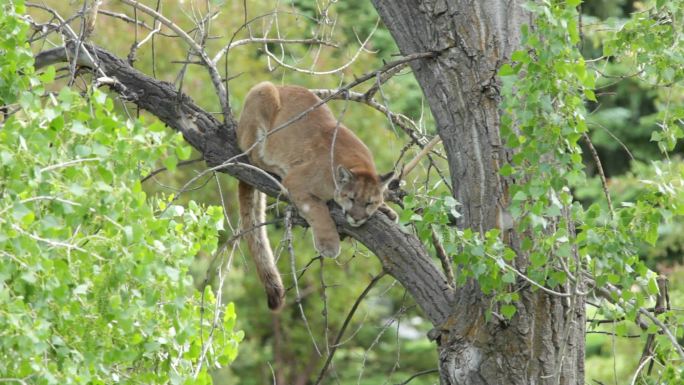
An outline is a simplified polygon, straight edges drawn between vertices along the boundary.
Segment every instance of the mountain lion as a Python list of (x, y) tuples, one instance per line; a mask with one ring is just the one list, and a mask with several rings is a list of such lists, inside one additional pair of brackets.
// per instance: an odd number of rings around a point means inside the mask
[[(320, 105), (296, 121), (277, 130), (273, 130), (322, 101), (309, 90), (296, 86), (275, 86), (268, 81), (253, 86), (246, 97), (237, 130), (238, 144), (254, 165), (279, 176), (288, 192), (289, 198), (312, 229), (315, 249), (323, 256), (336, 257), (340, 251), (340, 241), (336, 226), (330, 215), (326, 202), (333, 199), (343, 209), (347, 222), (353, 226), (361, 226), (379, 208), (392, 219), (396, 219), (396, 214), (383, 203), (383, 193), (393, 174), (381, 177), (376, 172), (371, 152), (349, 129), (339, 123), (326, 105)], [(275, 263), (265, 228), (262, 224), (265, 220), (265, 196), (246, 183), (239, 182), (239, 201), (241, 222), (250, 254), (254, 260), (259, 277), (265, 287), (269, 308), (276, 311), (284, 305), (284, 288)]]

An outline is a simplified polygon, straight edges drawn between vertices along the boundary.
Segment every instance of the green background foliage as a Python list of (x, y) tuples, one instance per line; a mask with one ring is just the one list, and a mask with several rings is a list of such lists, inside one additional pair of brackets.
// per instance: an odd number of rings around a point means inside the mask
[[(170, 197), (149, 197), (143, 190), (139, 179), (163, 159), (185, 153), (181, 137), (168, 133), (159, 122), (149, 125), (140, 120), (127, 120), (114, 113), (114, 102), (99, 90), (88, 89), (83, 95), (64, 87), (57, 93), (46, 91), (44, 85), (52, 82), (56, 73), (53, 67), (38, 75), (32, 70), (32, 54), (26, 41), (27, 26), (15, 14), (24, 12), (20, 4), (4, 5), (0, 23), (2, 56), (1, 104), (12, 109), (0, 128), (0, 257), (0, 376), (3, 382), (46, 384), (109, 384), (113, 383), (180, 384), (210, 384), (208, 369), (232, 362), (243, 333), (235, 331), (235, 309), (231, 303), (221, 315), (216, 339), (206, 341), (211, 324), (207, 319), (218, 305), (212, 295), (200, 297), (188, 272), (197, 254), (213, 254), (217, 247), (217, 232), (223, 228), (223, 213), (219, 207), (207, 207), (191, 202), (185, 207), (170, 203)], [(211, 351), (200, 360), (205, 342)], [(200, 306), (207, 315), (201, 323)]]

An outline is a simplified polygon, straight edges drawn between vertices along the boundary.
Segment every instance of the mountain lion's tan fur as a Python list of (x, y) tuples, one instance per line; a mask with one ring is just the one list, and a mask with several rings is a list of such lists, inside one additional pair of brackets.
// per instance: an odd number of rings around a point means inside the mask
[[(394, 213), (382, 203), (386, 180), (377, 175), (371, 152), (349, 129), (339, 123), (325, 105), (321, 105), (298, 120), (276, 131), (272, 131), (319, 102), (319, 98), (305, 88), (294, 86), (277, 87), (267, 81), (254, 86), (246, 97), (237, 130), (238, 144), (241, 149), (248, 152), (248, 157), (253, 164), (280, 177), (299, 213), (311, 226), (316, 250), (323, 256), (336, 257), (340, 251), (340, 241), (336, 226), (331, 218), (326, 202), (334, 199), (342, 208), (350, 225), (359, 227), (383, 204), (383, 212), (392, 217)], [(255, 228), (259, 224), (264, 222), (265, 197), (248, 184), (240, 182), (239, 197), (241, 221), (250, 253), (255, 262), (258, 274), (265, 287), (269, 308), (279, 310), (284, 302), (284, 290), (263, 225)]]

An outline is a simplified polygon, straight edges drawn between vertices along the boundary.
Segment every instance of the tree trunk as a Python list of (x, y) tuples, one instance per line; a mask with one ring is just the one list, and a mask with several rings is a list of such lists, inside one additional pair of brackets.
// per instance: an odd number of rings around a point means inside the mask
[[(429, 103), (447, 153), (454, 196), (462, 205), (462, 217), (458, 225), (485, 232), (497, 225), (501, 207), (507, 207), (507, 185), (512, 182), (499, 176), (499, 167), (510, 158), (503, 146), (500, 136), (500, 88), (496, 74), (499, 68), (520, 45), (520, 28), (522, 24), (531, 24), (531, 18), (521, 7), (523, 0), (399, 0), (373, 0), (374, 5), (396, 41), (403, 54), (446, 50), (433, 60), (419, 61), (410, 63)], [(474, 281), (457, 290), (447, 322), (437, 326), (433, 335), (438, 344), (440, 377), (442, 385), (469, 384), (584, 384), (584, 331), (585, 317), (583, 301), (572, 301), (523, 287), (517, 313), (510, 322), (484, 321), (484, 313), (490, 303)], [(524, 269), (526, 261), (523, 255), (516, 263)]]

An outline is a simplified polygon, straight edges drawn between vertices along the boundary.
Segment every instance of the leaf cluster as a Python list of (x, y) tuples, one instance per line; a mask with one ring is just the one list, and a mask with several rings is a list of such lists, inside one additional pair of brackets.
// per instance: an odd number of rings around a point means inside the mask
[[(96, 88), (81, 94), (64, 87), (56, 94), (45, 89), (55, 78), (54, 67), (37, 76), (26, 40), (27, 25), (21, 20), (22, 2), (4, 4), (0, 22), (0, 67), (4, 81), (0, 83), (0, 103), (10, 109), (0, 127), (0, 333), (0, 379), (37, 384), (104, 384), (108, 383), (197, 384), (212, 383), (207, 368), (227, 364), (235, 358), (242, 333), (234, 330), (236, 314), (231, 304), (224, 309), (209, 292), (203, 296), (195, 290), (188, 270), (197, 253), (216, 253), (218, 234), (223, 225), (222, 209), (190, 203), (187, 208), (172, 204), (169, 197), (149, 197), (143, 190), (139, 179), (156, 166), (159, 160), (187, 156), (187, 150), (159, 124), (146, 125), (142, 120), (125, 121), (113, 111), (113, 101)], [(221, 314), (218, 325), (212, 322), (214, 311)], [(208, 339), (211, 331), (217, 336)]]

